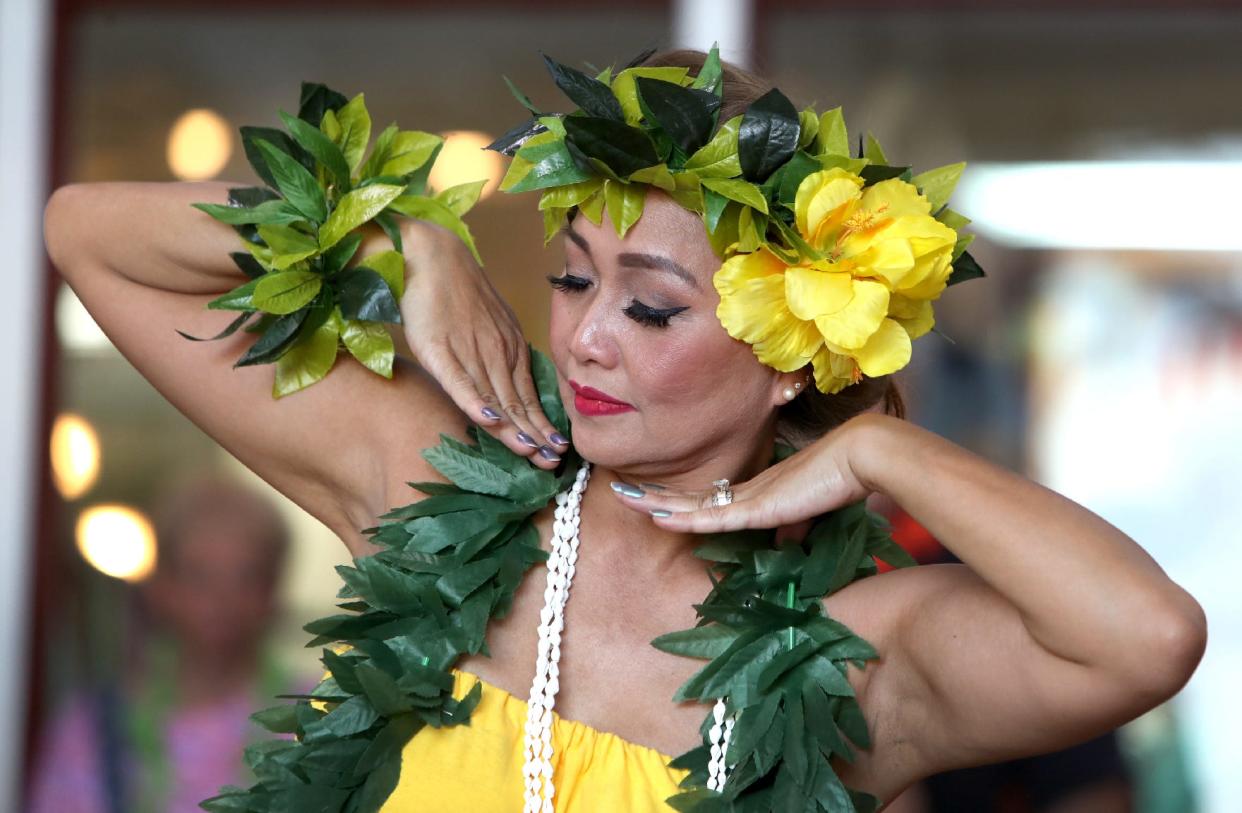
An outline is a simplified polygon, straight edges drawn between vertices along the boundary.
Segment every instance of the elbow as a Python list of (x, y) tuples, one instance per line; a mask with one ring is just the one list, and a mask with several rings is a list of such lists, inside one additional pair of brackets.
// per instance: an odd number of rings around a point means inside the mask
[(83, 195), (83, 184), (71, 184), (57, 188), (49, 198), (44, 210), (43, 223), (43, 232), (45, 247), (50, 261), (63, 276), (67, 276), (70, 268), (75, 265), (81, 234), (80, 224), (75, 228), (76, 212), (81, 206), (80, 200)]
[(1206, 649), (1208, 633), (1206, 616), (1200, 604), (1188, 593), (1176, 587), (1177, 595), (1164, 607), (1147, 615), (1145, 643), (1142, 648), (1144, 664), (1137, 676), (1137, 683), (1152, 702), (1153, 706), (1170, 698), (1182, 689), (1197, 669)]

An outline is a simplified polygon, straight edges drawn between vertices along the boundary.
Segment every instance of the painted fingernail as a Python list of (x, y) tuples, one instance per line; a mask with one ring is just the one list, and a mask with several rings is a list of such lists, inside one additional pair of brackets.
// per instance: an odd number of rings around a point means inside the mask
[(480, 410), (482, 415), (490, 420), (499, 420), (502, 416), (489, 406), (485, 406)]
[(549, 447), (545, 445), (546, 446), (540, 446), (538, 452), (540, 456), (547, 460), (555, 462), (561, 459), (557, 453)]
[(610, 483), (613, 490), (620, 494), (633, 498), (641, 498), (645, 496), (645, 492), (640, 488), (624, 483), (614, 481)]
[(539, 444), (528, 434), (523, 431), (519, 431), (516, 435), (517, 439), (522, 443), (532, 448), (538, 448), (540, 444)]
[(659, 484), (653, 483), (643, 482), (639, 485), (644, 488), (655, 491), (662, 491), (666, 489), (666, 487)]
[(553, 432), (549, 436), (550, 441), (555, 444), (564, 446), (569, 444), (569, 440), (558, 432)]
[(665, 518), (671, 516), (671, 512), (666, 510), (660, 509), (655, 509), (650, 512), (652, 517), (661, 518)]

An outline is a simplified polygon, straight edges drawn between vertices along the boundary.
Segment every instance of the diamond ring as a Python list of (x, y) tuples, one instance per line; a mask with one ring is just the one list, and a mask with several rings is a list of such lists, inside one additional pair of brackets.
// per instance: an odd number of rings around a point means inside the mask
[(715, 489), (710, 505), (717, 506), (723, 506), (731, 504), (733, 500), (733, 493), (729, 486), (729, 479), (721, 479), (712, 482)]

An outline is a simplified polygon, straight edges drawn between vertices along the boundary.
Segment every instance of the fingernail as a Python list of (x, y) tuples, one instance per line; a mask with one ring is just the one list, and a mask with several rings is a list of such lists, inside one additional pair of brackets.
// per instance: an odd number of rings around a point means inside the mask
[(519, 431), (516, 435), (517, 439), (522, 443), (532, 448), (538, 448), (539, 444), (528, 434), (523, 431)]
[(650, 512), (652, 517), (661, 518), (665, 518), (671, 516), (671, 512), (666, 510), (660, 509), (655, 509)]
[(480, 410), (482, 415), (490, 420), (499, 420), (502, 416), (489, 406), (485, 406)]
[(610, 484), (614, 491), (628, 497), (635, 498), (641, 498), (646, 495), (643, 490), (637, 487), (624, 483), (613, 481)]
[(546, 446), (540, 446), (538, 452), (540, 456), (547, 460), (555, 462), (561, 459), (557, 453), (549, 447), (545, 445)]
[(549, 435), (549, 441), (555, 444), (564, 446), (569, 445), (569, 440), (558, 432), (554, 432)]
[(659, 484), (653, 483), (643, 482), (639, 484), (644, 488), (656, 491), (663, 491), (666, 487)]

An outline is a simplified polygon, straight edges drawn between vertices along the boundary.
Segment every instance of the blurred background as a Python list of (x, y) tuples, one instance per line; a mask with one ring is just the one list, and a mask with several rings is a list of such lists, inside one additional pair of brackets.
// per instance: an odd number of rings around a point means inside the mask
[[(970, 164), (951, 204), (974, 219), (974, 253), (990, 277), (952, 290), (937, 307), (939, 333), (924, 338), (903, 377), (914, 421), (1076, 499), (1129, 533), (1205, 606), (1211, 641), (1199, 673), (1175, 700), (1080, 751), (945, 777), (911, 790), (892, 810), (1235, 812), (1242, 797), (1234, 738), (1242, 726), (1242, 700), (1233, 689), (1242, 670), (1242, 547), (1234, 544), (1242, 519), (1242, 215), (1242, 5), (1224, 2), (1065, 3), (899, 2), (487, 2), (223, 0), (1, 0), (0, 5), (0, 242), (6, 253), (0, 363), (0, 706), (0, 810), (183, 811), (238, 771), (235, 754), (254, 736), (243, 716), (313, 682), (318, 665), (299, 625), (332, 609), (343, 544), (235, 462), (170, 406), (116, 352), (47, 263), (39, 233), (43, 202), (56, 185), (90, 180), (253, 179), (235, 130), (242, 124), (277, 126), (276, 110), (296, 111), (300, 80), (321, 81), (350, 96), (364, 91), (375, 121), (448, 134), (432, 183), (438, 188), (503, 172), (499, 157), (477, 149), (524, 116), (500, 78), (505, 75), (551, 110), (564, 105), (541, 66), (540, 50), (570, 65), (605, 67), (648, 48), (721, 46), (724, 57), (762, 71), (800, 105), (843, 106), (852, 133), (873, 130), (893, 161), (924, 169), (964, 159)], [(546, 350), (547, 274), (558, 270), (559, 246), (542, 247), (540, 220), (530, 198), (488, 194), (469, 220), (493, 281), (520, 315), (533, 343)], [(902, 540), (928, 562), (947, 556), (915, 526), (896, 515)], [(186, 651), (230, 654), (188, 662)]]

